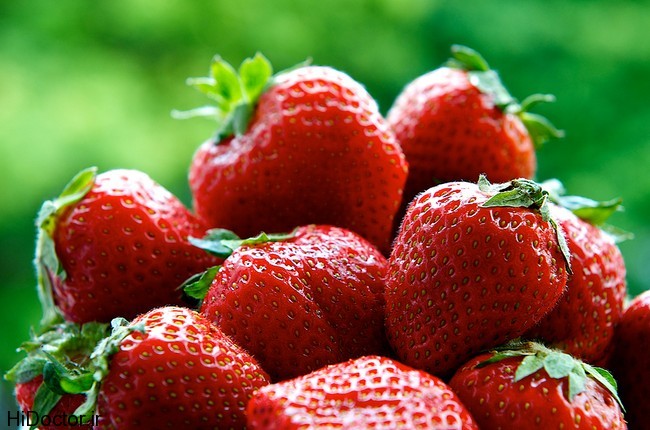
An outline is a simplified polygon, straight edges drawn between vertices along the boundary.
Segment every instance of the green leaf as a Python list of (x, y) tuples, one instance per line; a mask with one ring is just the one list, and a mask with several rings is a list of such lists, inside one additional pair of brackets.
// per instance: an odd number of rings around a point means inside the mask
[(461, 68), (465, 70), (486, 71), (491, 70), (486, 60), (475, 50), (466, 46), (456, 44), (451, 46), (452, 60), (451, 66), (452, 65), (457, 68)]
[(561, 138), (565, 136), (564, 131), (558, 129), (546, 118), (538, 114), (527, 112), (522, 112), (518, 115), (529, 133), (534, 144), (535, 148), (540, 148), (544, 143), (553, 138)]
[(5, 380), (9, 381), (15, 384), (20, 384), (25, 383), (42, 374), (44, 365), (48, 361), (44, 358), (39, 356), (28, 356), (12, 367), (4, 376)]
[(245, 59), (240, 66), (239, 73), (241, 81), (246, 97), (247, 101), (257, 100), (271, 77), (273, 73), (272, 67), (268, 59), (258, 52), (254, 57)]
[(572, 369), (568, 376), (569, 394), (569, 400), (572, 401), (576, 395), (586, 390), (586, 382), (587, 376), (585, 371), (581, 363), (576, 363)]
[(250, 118), (253, 112), (253, 107), (248, 103), (241, 102), (235, 106), (232, 112), (232, 119), (231, 121), (233, 129), (232, 131), (235, 135), (239, 136), (244, 134), (247, 130), (248, 125), (250, 121)]
[(221, 266), (214, 266), (201, 273), (194, 275), (184, 282), (181, 287), (188, 296), (196, 299), (203, 300), (216, 276)]
[(541, 103), (548, 103), (555, 102), (556, 100), (555, 96), (551, 94), (534, 94), (525, 98), (521, 103), (519, 107), (519, 112), (526, 112), (535, 106)]
[(622, 211), (622, 199), (619, 198), (601, 202), (578, 196), (560, 196), (558, 202), (560, 205), (572, 211), (578, 217), (594, 225), (598, 226), (604, 224), (614, 212)]
[(625, 410), (624, 406), (618, 395), (617, 391), (618, 387), (616, 381), (609, 371), (605, 369), (598, 367), (592, 366), (586, 363), (583, 363), (583, 367), (587, 374), (602, 385), (609, 391), (619, 404), (624, 412)]
[(634, 234), (621, 229), (617, 227), (613, 226), (609, 224), (603, 224), (599, 226), (602, 231), (613, 239), (615, 243), (619, 243), (628, 240), (634, 239)]
[(569, 355), (561, 352), (553, 351), (546, 356), (543, 361), (544, 368), (550, 377), (558, 379), (565, 377), (567, 377), (573, 368), (575, 363), (575, 359)]
[[(36, 391), (33, 405), (32, 409), (36, 412), (41, 416), (49, 414), (61, 399), (62, 395), (54, 392), (43, 382)], [(33, 425), (30, 429), (35, 427)]]
[(42, 206), (36, 221), (37, 227), (41, 228), (51, 235), (55, 227), (53, 216), (59, 213), (62, 209), (79, 201), (89, 192), (94, 184), (97, 173), (97, 167), (90, 167), (76, 174), (66, 186), (60, 195), (55, 200), (47, 201)]
[(514, 382), (517, 382), (528, 376), (533, 374), (539, 370), (544, 366), (544, 360), (536, 355), (529, 355), (524, 358), (521, 363), (516, 370), (515, 375)]
[(203, 238), (199, 239), (200, 238), (189, 237), (188, 239), (191, 244), (212, 254), (220, 258), (224, 259), (230, 256), (234, 249), (223, 244), (222, 241), (226, 240), (239, 240), (239, 237), (231, 231), (226, 229), (210, 229)]
[(225, 61), (219, 56), (215, 56), (210, 67), (211, 76), (214, 81), (214, 91), (225, 101), (232, 105), (242, 99), (242, 92), (239, 78), (236, 71), (229, 63)]
[(211, 117), (220, 115), (220, 110), (213, 106), (204, 106), (197, 108), (193, 109), (184, 111), (172, 110), (171, 114), (174, 119), (187, 119), (197, 117)]

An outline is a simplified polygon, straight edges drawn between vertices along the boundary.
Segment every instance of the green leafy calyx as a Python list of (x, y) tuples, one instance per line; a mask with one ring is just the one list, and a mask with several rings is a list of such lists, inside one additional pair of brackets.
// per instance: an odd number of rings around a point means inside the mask
[(200, 116), (214, 118), (217, 123), (217, 131), (215, 137), (217, 143), (230, 136), (243, 134), (246, 130), (255, 107), (260, 96), (273, 81), (273, 72), (271, 64), (261, 53), (257, 53), (254, 57), (244, 60), (237, 71), (227, 62), (217, 56), (212, 60), (209, 77), (189, 78), (187, 83), (205, 94), (214, 101), (215, 105), (201, 107), (187, 111), (172, 111), (174, 118), (183, 119)]
[(56, 254), (53, 236), (58, 218), (65, 209), (83, 199), (93, 186), (97, 175), (97, 167), (91, 167), (83, 170), (73, 177), (58, 197), (44, 202), (37, 217), (36, 224), (38, 230), (35, 260), (35, 265), (37, 276), (39, 297), (43, 311), (41, 325), (44, 329), (63, 321), (55, 305), (52, 296), (52, 277), (56, 276), (61, 280), (65, 279), (65, 273)]
[(240, 239), (236, 234), (229, 230), (225, 229), (210, 229), (203, 238), (199, 238), (189, 237), (188, 240), (195, 246), (223, 259), (227, 258), (232, 254), (234, 250), (244, 245), (255, 245), (270, 242), (284, 241), (295, 237), (295, 230), (289, 233), (268, 234), (263, 232), (254, 237), (244, 239)]
[(90, 357), (97, 344), (109, 333), (108, 324), (90, 322), (81, 326), (68, 322), (64, 322), (49, 327), (49, 329), (39, 334), (33, 333), (29, 341), (23, 343), (19, 349), (28, 354), (3, 376), (15, 384), (26, 383), (39, 376), (43, 376), (43, 381), (37, 390), (32, 409), (42, 415), (50, 412), (56, 405), (62, 396), (69, 393), (74, 394), (83, 392), (90, 388), (93, 382), (92, 373), (88, 370), (91, 365)]
[(522, 178), (499, 184), (491, 184), (484, 175), (480, 175), (478, 183), (479, 189), (484, 192), (492, 195), (487, 201), (483, 203), (483, 207), (517, 207), (533, 209), (539, 212), (543, 221), (548, 222), (553, 228), (556, 234), (557, 241), (564, 258), (568, 272), (572, 274), (570, 259), (570, 253), (563, 230), (554, 218), (550, 215), (549, 202), (550, 199), (549, 192), (536, 182), (528, 179)]
[(606, 201), (598, 201), (579, 196), (566, 195), (566, 190), (562, 183), (555, 178), (542, 182), (541, 186), (547, 191), (552, 202), (571, 211), (579, 218), (593, 225), (597, 226), (607, 234), (613, 238), (616, 243), (634, 238), (633, 234), (620, 229), (607, 223), (608, 219), (615, 213), (623, 210), (622, 199), (618, 198)]
[(512, 96), (503, 84), (497, 71), (491, 69), (486, 60), (476, 51), (468, 47), (460, 45), (453, 45), (451, 49), (452, 58), (446, 62), (446, 66), (467, 71), (468, 78), (471, 84), (478, 88), (481, 92), (490, 96), (496, 106), (504, 112), (517, 115), (528, 130), (535, 147), (539, 147), (544, 143), (552, 138), (560, 138), (564, 136), (563, 131), (559, 130), (547, 119), (540, 115), (529, 112), (532, 107), (542, 102), (554, 102), (556, 97), (546, 94), (533, 94), (520, 103)]
[(513, 341), (494, 350), (491, 358), (480, 363), (477, 367), (484, 367), (492, 363), (498, 362), (510, 357), (523, 357), (515, 372), (513, 382), (518, 382), (543, 369), (551, 378), (558, 379), (567, 378), (568, 384), (568, 398), (571, 402), (576, 395), (585, 391), (587, 378), (591, 378), (606, 388), (623, 409), (622, 403), (617, 393), (617, 385), (615, 380), (607, 370), (587, 364), (578, 359), (558, 350), (551, 349), (537, 342), (527, 342)]

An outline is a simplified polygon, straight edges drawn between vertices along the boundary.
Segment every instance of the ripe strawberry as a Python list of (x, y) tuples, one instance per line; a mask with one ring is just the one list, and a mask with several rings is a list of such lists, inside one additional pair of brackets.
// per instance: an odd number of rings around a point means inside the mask
[(119, 318), (112, 321), (113, 331), (98, 342), (88, 360), (82, 365), (73, 365), (51, 357), (43, 370), (46, 390), (50, 393), (86, 394), (86, 401), (73, 413), (88, 416), (99, 415), (97, 429), (130, 428), (242, 428), (245, 424), (245, 409), (249, 399), (258, 388), (268, 384), (268, 376), (250, 355), (236, 345), (215, 326), (197, 313), (186, 308), (165, 307), (152, 310), (138, 317), (131, 323)]
[(42, 415), (35, 416), (35, 401), (38, 391), (43, 381), (43, 376), (38, 376), (28, 381), (17, 384), (15, 390), (15, 394), (16, 400), (21, 409), (22, 414), (15, 414), (9, 413), (10, 423), (14, 423), (22, 425), (37, 423), (42, 424), (37, 427), (42, 430), (83, 429), (91, 429), (94, 417), (84, 417), (81, 422), (74, 413), (76, 409), (84, 403), (85, 397), (80, 394), (68, 394), (62, 395), (54, 407)]
[(616, 383), (608, 372), (603, 369), (595, 368), (564, 353), (551, 350), (539, 344), (522, 344), (518, 350), (503, 350), (497, 353), (486, 353), (474, 358), (457, 371), (449, 383), (451, 387), (468, 409), (482, 430), (499, 429), (570, 429), (598, 430), (603, 429), (627, 429), (616, 391)]
[(207, 291), (200, 312), (255, 357), (275, 381), (302, 375), (325, 365), (364, 355), (387, 352), (387, 344), (384, 333), (384, 306), (383, 295), (386, 260), (370, 243), (354, 233), (338, 227), (310, 225), (296, 229), (294, 234), (269, 241), (268, 237), (236, 242), (228, 252), (232, 252), (214, 278), (205, 283)]
[(259, 54), (242, 64), (238, 75), (230, 65), (217, 57), (211, 66), (211, 78), (196, 79), (189, 81), (217, 101), (217, 107), (200, 109), (177, 115), (183, 117), (198, 115), (216, 116), (220, 126), (216, 136), (203, 144), (196, 152), (190, 168), (189, 177), (196, 213), (211, 226), (232, 230), (241, 237), (250, 237), (262, 231), (289, 231), (297, 226), (311, 224), (330, 224), (354, 230), (388, 255), (393, 220), (400, 203), (407, 167), (401, 150), (374, 100), (361, 85), (345, 74), (328, 67), (305, 66), (271, 76), (271, 64)]
[(96, 176), (96, 169), (86, 169), (76, 176), (57, 199), (45, 202), (39, 215), (38, 225), (40, 229), (36, 263), (39, 269), (40, 291), (46, 314), (45, 321), (56, 321), (55, 304), (67, 320), (76, 322), (101, 321), (106, 322), (117, 316), (129, 318), (157, 306), (182, 303), (179, 287), (189, 276), (201, 271), (221, 261), (188, 243), (188, 236), (202, 236), (206, 229), (174, 196), (143, 173), (133, 170), (112, 170)]
[(81, 327), (71, 323), (62, 323), (51, 327), (39, 335), (34, 335), (30, 341), (23, 343), (20, 349), (26, 352), (27, 356), (21, 360), (5, 375), (5, 379), (15, 384), (15, 394), (17, 402), (22, 410), (21, 414), (9, 413), (10, 423), (26, 426), (35, 425), (42, 429), (81, 428), (89, 430), (96, 421), (92, 415), (78, 416), (75, 412), (85, 401), (83, 394), (70, 394), (52, 391), (44, 383), (44, 374), (51, 374), (52, 368), (51, 358), (61, 362), (70, 363), (74, 368), (86, 365), (89, 357), (97, 343), (108, 334), (108, 324), (89, 323)]
[(448, 386), (436, 377), (411, 368), (393, 360), (377, 356), (366, 356), (347, 362), (331, 365), (301, 377), (264, 387), (257, 392), (249, 403), (247, 411), (248, 426), (252, 429), (299, 429), (308, 428), (371, 429), (379, 428), (390, 429), (398, 428), (411, 429), (478, 429), (471, 416)]
[(631, 429), (646, 430), (650, 429), (647, 407), (650, 402), (650, 356), (647, 352), (650, 348), (650, 291), (646, 291), (638, 296), (629, 303), (615, 332), (613, 354), (609, 362), (612, 370), (619, 383), (620, 393), (627, 410), (626, 418)]
[(535, 147), (551, 137), (558, 137), (562, 134), (542, 117), (528, 112), (529, 108), (538, 102), (554, 100), (551, 96), (533, 95), (520, 104), (509, 94), (502, 84), (498, 75), (477, 52), (465, 47), (454, 45), (452, 49), (453, 61), (416, 79), (404, 88), (387, 115), (387, 120), (392, 128), (409, 164), (409, 173), (404, 192), (403, 207), (416, 195), (438, 183), (460, 180), (474, 180), (482, 173), (495, 182), (503, 182), (520, 177), (532, 179), (536, 171)]
[(482, 176), (478, 184), (455, 182), (434, 187), (417, 197), (410, 206), (397, 237), (389, 261), (386, 294), (386, 329), (390, 344), (403, 363), (445, 377), (478, 351), (498, 345), (523, 334), (555, 306), (566, 285), (568, 260), (566, 245), (560, 230), (548, 212), (548, 193), (532, 181), (521, 179), (493, 186)]
[(582, 198), (567, 196), (558, 198), (558, 203), (572, 209), (573, 213), (567, 209), (551, 204), (551, 211), (564, 231), (570, 252), (573, 271), (567, 282), (567, 289), (556, 307), (532, 329), (526, 333), (525, 337), (541, 340), (578, 358), (591, 363), (600, 365), (604, 363), (610, 351), (615, 328), (621, 318), (626, 294), (626, 270), (622, 255), (616, 244), (614, 236), (601, 229), (598, 225), (603, 223), (620, 205), (620, 200), (600, 203)]

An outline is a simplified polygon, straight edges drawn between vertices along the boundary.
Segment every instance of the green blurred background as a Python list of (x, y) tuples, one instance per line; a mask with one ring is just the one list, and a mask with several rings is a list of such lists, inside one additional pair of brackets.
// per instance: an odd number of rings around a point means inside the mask
[[(519, 0), (461, 2), (426, 0), (336, 0), (320, 2), (308, 0), (168, 1), (121, 0), (90, 2), (64, 0), (0, 2), (0, 301), (6, 309), (0, 312), (0, 371), (6, 371), (18, 357), (14, 350), (40, 318), (31, 263), (35, 231), (33, 221), (42, 201), (56, 195), (75, 172), (93, 164), (104, 170), (119, 167), (141, 169), (189, 204), (187, 169), (194, 150), (215, 128), (208, 120), (174, 121), (169, 114), (173, 108), (187, 109), (205, 103), (201, 95), (183, 84), (187, 76), (205, 76), (211, 58), (216, 52), (234, 64), (261, 50), (279, 70), (311, 57), (314, 63), (340, 68), (365, 85), (385, 113), (405, 83), (441, 64), (448, 56), (450, 44), (459, 43), (478, 49), (499, 72), (513, 94), (521, 99), (534, 92), (554, 93), (558, 102), (537, 109), (566, 131), (566, 139), (551, 142), (539, 152), (539, 180), (557, 176), (572, 193), (599, 199), (623, 197), (626, 211), (614, 216), (613, 224), (635, 233), (636, 238), (620, 245), (627, 262), (630, 293), (635, 294), (650, 287), (650, 172), (650, 44), (647, 39), (650, 1), (613, 1)], [(8, 384), (1, 385), (2, 410), (15, 409)]]

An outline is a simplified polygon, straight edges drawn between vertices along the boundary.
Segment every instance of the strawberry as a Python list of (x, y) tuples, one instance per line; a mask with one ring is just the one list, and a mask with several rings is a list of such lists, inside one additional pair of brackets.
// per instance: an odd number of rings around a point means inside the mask
[(261, 388), (249, 402), (247, 413), (248, 426), (252, 429), (301, 429), (308, 428), (371, 429), (392, 429), (396, 428), (415, 429), (478, 429), (470, 414), (447, 385), (436, 377), (411, 368), (391, 359), (378, 356), (365, 356), (357, 359), (325, 367), (307, 375)]
[(187, 240), (188, 236), (202, 236), (207, 229), (185, 207), (178, 199), (142, 172), (131, 170), (113, 170), (97, 175), (95, 168), (83, 171), (74, 178), (58, 198), (44, 203), (37, 222), (40, 230), (36, 262), (39, 270), (40, 294), (46, 314), (45, 320), (56, 321), (58, 311), (68, 320), (81, 323), (95, 320), (106, 322), (117, 316), (131, 318), (154, 307), (169, 304), (182, 304), (181, 291), (177, 288), (190, 276), (221, 261), (193, 246)]
[(190, 80), (191, 83), (217, 101), (217, 108), (202, 108), (176, 116), (210, 115), (218, 119), (219, 127), (215, 136), (202, 144), (195, 154), (190, 168), (189, 179), (196, 213), (211, 226), (232, 230), (241, 237), (251, 237), (262, 231), (288, 231), (297, 226), (311, 224), (331, 224), (355, 231), (385, 252), (389, 252), (393, 219), (401, 201), (401, 195), (407, 172), (406, 162), (392, 132), (378, 110), (377, 104), (362, 86), (346, 74), (328, 67), (304, 66), (272, 76), (271, 64), (259, 54), (240, 65), (239, 76), (230, 65), (217, 57), (211, 65), (211, 77)]
[(18, 414), (9, 413), (9, 423), (18, 424), (22, 426), (36, 426), (42, 429), (80, 428), (91, 429), (97, 418), (89, 414), (82, 417), (74, 412), (86, 401), (82, 394), (71, 394), (58, 391), (54, 392), (44, 384), (44, 375), (51, 375), (53, 368), (51, 360), (68, 363), (75, 368), (86, 365), (89, 357), (98, 342), (108, 334), (108, 325), (91, 322), (82, 327), (68, 322), (51, 326), (38, 335), (34, 334), (30, 340), (23, 343), (20, 349), (28, 354), (21, 360), (5, 375), (5, 379), (15, 384), (15, 395), (22, 412)]
[(586, 429), (590, 430), (609, 429), (627, 429), (616, 390), (616, 383), (606, 370), (593, 367), (557, 350), (551, 350), (539, 344), (529, 343), (505, 348), (496, 353), (488, 352), (472, 359), (458, 370), (449, 383), (451, 387), (468, 409), (482, 430), (499, 429)]
[[(600, 202), (573, 196), (557, 196), (554, 200), (560, 205), (565, 205), (567, 209), (551, 204), (551, 211), (564, 231), (571, 256), (573, 274), (568, 278), (566, 291), (556, 307), (533, 328), (526, 333), (525, 337), (541, 340), (576, 357), (593, 364), (604, 364), (611, 348), (614, 330), (622, 315), (626, 291), (626, 270), (624, 261), (611, 228), (603, 224), (610, 215), (620, 207), (620, 200)], [(624, 238), (618, 234), (618, 239)]]
[(562, 231), (549, 214), (547, 192), (531, 180), (521, 179), (493, 186), (482, 176), (478, 184), (455, 182), (439, 185), (421, 194), (411, 203), (395, 242), (389, 261), (386, 292), (386, 329), (390, 344), (403, 363), (445, 377), (478, 351), (495, 346), (522, 335), (555, 306), (566, 286), (569, 257)]
[(95, 343), (94, 351), (80, 364), (73, 364), (49, 355), (42, 372), (44, 381), (42, 388), (48, 396), (72, 394), (86, 396), (84, 403), (75, 410), (73, 414), (95, 417), (95, 428), (104, 429), (127, 428), (242, 428), (245, 424), (245, 409), (249, 399), (258, 388), (268, 384), (268, 376), (251, 356), (235, 344), (218, 328), (194, 311), (186, 308), (169, 306), (152, 310), (138, 317), (131, 323), (119, 318), (112, 320), (112, 332)]
[(650, 430), (650, 422), (648, 418), (647, 406), (650, 402), (650, 356), (647, 352), (650, 348), (650, 291), (645, 291), (630, 302), (615, 332), (613, 353), (609, 362), (612, 370), (619, 382), (620, 393), (627, 410), (626, 417), (631, 429)]
[(482, 173), (497, 183), (517, 178), (533, 178), (536, 171), (535, 147), (551, 137), (559, 137), (562, 133), (554, 128), (545, 118), (527, 111), (539, 101), (553, 101), (552, 95), (533, 95), (520, 104), (510, 95), (501, 82), (498, 75), (477, 52), (463, 46), (453, 45), (452, 50), (453, 59), (446, 65), (417, 78), (406, 86), (396, 99), (387, 116), (388, 122), (393, 130), (409, 164), (409, 172), (404, 192), (404, 207), (417, 194), (441, 182), (460, 180), (474, 180)]
[(275, 381), (302, 375), (325, 365), (368, 354), (386, 352), (387, 346), (383, 328), (384, 314), (383, 288), (387, 261), (375, 247), (355, 233), (338, 227), (310, 225), (298, 228), (292, 234), (273, 237), (262, 236), (248, 240), (213, 241), (233, 247), (225, 250), (230, 254), (216, 274), (211, 274), (202, 283), (205, 291), (195, 296), (205, 295), (200, 312), (255, 357)]

